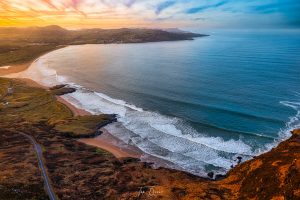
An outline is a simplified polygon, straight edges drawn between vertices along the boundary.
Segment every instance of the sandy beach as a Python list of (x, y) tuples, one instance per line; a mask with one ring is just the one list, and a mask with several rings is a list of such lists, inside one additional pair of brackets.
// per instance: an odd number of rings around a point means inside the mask
[[(107, 151), (111, 153), (117, 158), (131, 157), (136, 158), (140, 158), (142, 154), (143, 153), (136, 148), (135, 148), (126, 144), (111, 134), (104, 128), (101, 129), (102, 133), (102, 134), (94, 138), (82, 139), (77, 140), (88, 145), (90, 145), (98, 147)], [(74, 106), (61, 97), (57, 97), (57, 100), (65, 105), (73, 112), (74, 116), (79, 116), (92, 115), (89, 112), (82, 109), (80, 109)]]
[[(115, 137), (104, 128), (100, 129), (103, 133), (101, 135), (94, 138), (82, 139), (77, 140), (88, 145), (90, 145), (98, 147), (110, 152), (111, 153), (117, 158), (127, 157), (140, 158), (142, 154), (142, 152), (138, 149), (132, 146), (130, 146), (126, 144), (117, 138)], [(92, 114), (87, 111), (82, 109), (80, 109), (74, 106), (70, 103), (61, 97), (57, 97), (57, 100), (67, 106), (73, 112), (74, 116), (81, 116), (90, 115)]]
[(104, 128), (103, 128), (101, 129), (100, 129), (103, 133), (95, 138), (83, 139), (79, 139), (79, 141), (89, 145), (96, 146), (108, 151), (112, 153), (115, 157), (119, 158), (126, 157), (140, 158), (142, 154), (142, 152), (135, 148), (126, 144), (111, 134)]
[[(111, 134), (104, 128), (101, 128), (103, 129), (99, 129), (103, 132), (101, 135), (94, 138), (82, 139), (77, 140), (84, 143), (86, 143), (84, 144), (95, 146), (103, 149), (110, 152), (111, 153), (117, 158), (128, 157), (140, 158), (142, 154), (142, 152), (136, 148), (133, 147), (126, 144)], [(90, 115), (92, 114), (87, 111), (82, 109), (80, 109), (74, 106), (70, 103), (61, 97), (57, 97), (57, 100), (67, 106), (73, 112), (74, 116), (81, 116)]]
[[(140, 150), (132, 146), (126, 144), (111, 134), (104, 128), (100, 129), (103, 133), (101, 135), (94, 138), (84, 139), (79, 139), (79, 141), (83, 143), (101, 148), (113, 154), (117, 158), (131, 157), (136, 158), (140, 158), (142, 154)], [(2, 68), (0, 66), (0, 76), (4, 76), (25, 71), (31, 64), (31, 62), (27, 62), (29, 63), (20, 64)], [(85, 110), (76, 107), (67, 101), (63, 98), (57, 95), (57, 100), (67, 106), (72, 112), (74, 116), (80, 116), (93, 115)], [(39, 87), (44, 89), (48, 89), (48, 87), (42, 85), (31, 79), (25, 78), (18, 78), (25, 82), (28, 85), (34, 87)]]

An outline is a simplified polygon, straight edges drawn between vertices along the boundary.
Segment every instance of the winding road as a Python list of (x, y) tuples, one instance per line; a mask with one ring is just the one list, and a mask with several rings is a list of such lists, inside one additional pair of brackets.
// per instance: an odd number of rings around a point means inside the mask
[(38, 162), (40, 170), (41, 170), (44, 181), (44, 184), (50, 199), (51, 200), (57, 200), (56, 196), (51, 185), (51, 182), (46, 171), (45, 165), (43, 160), (42, 149), (41, 145), (37, 143), (37, 141), (31, 136), (24, 133), (19, 133), (29, 139), (34, 146), (34, 149), (38, 159)]

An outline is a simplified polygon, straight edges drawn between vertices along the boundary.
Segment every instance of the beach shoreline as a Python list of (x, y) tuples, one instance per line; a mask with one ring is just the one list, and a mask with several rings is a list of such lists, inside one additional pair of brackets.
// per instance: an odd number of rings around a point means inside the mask
[[(99, 130), (102, 132), (100, 135), (93, 138), (86, 138), (80, 139), (77, 141), (93, 146), (98, 147), (107, 151), (111, 153), (117, 158), (122, 158), (126, 157), (139, 158), (142, 156), (142, 152), (138, 149), (132, 146), (126, 144), (119, 139), (115, 137), (107, 130), (104, 127)], [(91, 115), (93, 114), (87, 111), (76, 107), (62, 97), (58, 96), (57, 100), (67, 106), (72, 112), (74, 116), (84, 116)]]
[[(98, 130), (102, 133), (92, 138), (84, 138), (78, 139), (78, 141), (85, 144), (103, 149), (109, 152), (119, 159), (127, 157), (137, 158), (141, 160), (139, 161), (150, 163), (152, 164), (154, 168), (159, 167), (164, 167), (178, 170), (188, 172), (180, 167), (169, 161), (153, 156), (142, 151), (139, 147), (128, 144), (124, 142), (120, 139), (116, 137), (105, 128), (105, 125)], [(21, 71), (17, 70), (7, 74), (3, 75), (0, 72), (0, 77), (3, 76), (8, 78), (12, 78), (21, 80), (25, 82), (29, 86), (42, 88), (50, 91), (50, 86), (46, 86), (32, 79), (25, 76), (27, 78), (22, 78), (22, 73), (29, 69), (32, 63), (38, 60), (40, 57), (35, 59), (30, 63), (22, 64), (28, 66)], [(73, 103), (62, 96), (56, 96), (56, 100), (66, 106), (72, 113), (74, 117), (81, 116), (89, 116), (94, 115), (88, 111), (81, 108), (76, 107)], [(18, 66), (20, 66), (19, 65), (13, 65), (9, 67), (13, 69)], [(205, 173), (197, 176), (205, 177)], [(37, 70), (35, 67), (33, 70)]]
[[(125, 143), (120, 139), (116, 137), (106, 129), (103, 127), (98, 130), (103, 133), (93, 138), (87, 138), (79, 139), (78, 141), (92, 146), (104, 149), (108, 151), (113, 154), (117, 158), (128, 157), (139, 158), (142, 162), (146, 162), (150, 163), (155, 164), (160, 167), (165, 167), (182, 171), (187, 171), (169, 161), (153, 156), (142, 151), (139, 147)], [(39, 79), (35, 80), (31, 79), (33, 76), (28, 76), (27, 71), (30, 71), (34, 73), (39, 71), (37, 67), (29, 67), (34, 63), (43, 56), (49, 53), (67, 46), (61, 46), (60, 48), (56, 48), (45, 53), (34, 59), (29, 62), (20, 63), (8, 66), (0, 66), (0, 77), (12, 78), (24, 81), (28, 86), (39, 87), (47, 90), (51, 89), (49, 85), (43, 85), (43, 83), (38, 81)], [(79, 116), (83, 116), (94, 115), (83, 108), (76, 107), (76, 104), (72, 103), (72, 101), (59, 95), (56, 96), (57, 101), (63, 104), (72, 112), (74, 117)], [(238, 163), (234, 162), (231, 166), (233, 166)], [(198, 175), (201, 177), (205, 177), (204, 173), (203, 175)], [(56, 85), (60, 84), (59, 82), (55, 82)], [(223, 174), (225, 172), (219, 172)], [(227, 174), (229, 167), (226, 172)]]
[[(117, 158), (124, 158), (126, 157), (139, 158), (143, 155), (142, 151), (132, 146), (125, 144), (124, 142), (117, 138), (112, 135), (109, 131), (104, 128), (106, 127), (103, 127), (99, 130), (102, 132), (100, 135), (93, 138), (86, 138), (80, 139), (77, 141), (84, 143), (84, 144), (93, 146), (98, 147), (107, 151), (111, 153)], [(66, 100), (62, 97), (58, 96), (57, 100), (62, 103), (69, 108), (72, 112), (74, 116), (84, 116), (91, 115), (93, 114), (83, 109), (78, 108)]]
[[(63, 96), (76, 90), (71, 85), (59, 85), (60, 81), (56, 81), (56, 87), (52, 88), (38, 84), (43, 82), (29, 73), (23, 77), (29, 70), (38, 71), (40, 65), (33, 69), (29, 67), (43, 55), (37, 56), (30, 51), (26, 51), (31, 57), (37, 57), (31, 62), (23, 60), (24, 64), (4, 65), (0, 68), (1, 99), (0, 104), (0, 142), (1, 146), (0, 159), (0, 178), (0, 199), (9, 199), (14, 196), (18, 199), (45, 199), (42, 178), (37, 175), (41, 172), (35, 162), (36, 157), (31, 143), (22, 136), (22, 132), (35, 138), (42, 148), (42, 154), (53, 189), (59, 199), (155, 199), (180, 199), (184, 200), (193, 199), (296, 199), (300, 198), (299, 180), (300, 170), (300, 130), (298, 125), (289, 138), (284, 138), (266, 152), (253, 156), (249, 160), (241, 162), (240, 156), (238, 164), (230, 166), (224, 175), (212, 169), (205, 170), (203, 174), (194, 174), (182, 168), (177, 168), (167, 161), (167, 153), (162, 155), (162, 159), (147, 154), (148, 150), (141, 146), (145, 153), (137, 147), (140, 141), (126, 140), (135, 136), (123, 137), (131, 146), (119, 139), (125, 132), (113, 129), (123, 122), (120, 114), (116, 123), (116, 115), (105, 115), (106, 111), (100, 112), (92, 107), (84, 106), (92, 98), (85, 98), (81, 101), (76, 101), (76, 94)], [(194, 151), (196, 156), (205, 156), (210, 155), (205, 151)], [(182, 147), (184, 143), (177, 143), (171, 147), (177, 150)], [(188, 165), (188, 160), (180, 159), (183, 166)], [(91, 67), (86, 61), (80, 66)], [(225, 149), (218, 140), (216, 144), (220, 145), (221, 150)], [(138, 126), (137, 119), (131, 123)], [(166, 121), (162, 121), (161, 125), (167, 125)], [(232, 148), (240, 148), (231, 143)], [(215, 161), (221, 163), (222, 159)], [(108, 80), (114, 80), (115, 76)], [(153, 131), (147, 131), (148, 135)], [(109, 112), (111, 107), (107, 106)], [(126, 118), (131, 117), (124, 114)], [(47, 52), (57, 50), (53, 49)]]
[[(114, 136), (108, 131), (104, 127), (99, 130), (103, 133), (98, 136), (93, 138), (83, 139), (79, 139), (78, 141), (88, 145), (94, 146), (105, 150), (113, 154), (117, 158), (123, 158), (128, 157), (137, 158), (141, 158), (142, 154), (142, 151), (135, 147), (126, 144), (122, 141)], [(22, 64), (12, 65), (7, 69), (6, 68), (2, 69), (0, 68), (0, 76), (6, 76), (26, 71), (30, 66), (36, 60)], [(83, 109), (81, 109), (76, 107), (61, 96), (57, 96), (57, 101), (65, 105), (72, 112), (74, 116), (84, 116), (91, 115), (93, 114)], [(49, 87), (43, 85), (29, 78), (16, 78), (22, 81), (29, 86), (36, 87), (49, 90)]]

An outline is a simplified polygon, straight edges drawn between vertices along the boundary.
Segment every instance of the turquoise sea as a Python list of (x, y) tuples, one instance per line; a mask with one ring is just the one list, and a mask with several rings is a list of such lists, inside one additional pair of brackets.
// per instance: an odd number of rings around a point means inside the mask
[[(173, 167), (182, 169), (192, 173), (204, 176), (210, 171), (224, 173), (237, 163), (237, 157), (241, 156), (243, 161), (268, 150), (290, 135), (289, 131), (300, 125), (300, 30), (199, 30), (196, 32), (210, 34), (210, 36), (198, 38), (192, 41), (164, 42), (137, 44), (118, 44), (70, 46), (50, 53), (39, 58), (30, 68), (39, 68), (39, 74), (31, 74), (42, 83), (52, 85), (59, 82), (68, 83), (78, 88), (77, 92), (64, 97), (75, 105), (94, 113), (113, 113), (118, 115), (119, 122), (106, 127), (112, 134), (129, 144), (135, 145), (146, 153), (173, 163)], [(143, 159), (148, 160), (146, 155)]]

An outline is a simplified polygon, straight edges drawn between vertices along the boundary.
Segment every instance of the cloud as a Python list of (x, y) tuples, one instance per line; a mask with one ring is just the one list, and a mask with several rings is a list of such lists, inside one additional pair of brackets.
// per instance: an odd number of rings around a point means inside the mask
[(129, 8), (134, 4), (135, 4), (136, 0), (125, 0), (124, 3), (125, 6)]
[(71, 3), (72, 3), (72, 7), (77, 8), (78, 8), (79, 4), (80, 6), (81, 1), (79, 0), (72, 0)]
[(49, 6), (50, 8), (57, 9), (57, 8), (54, 4), (53, 5), (51, 0), (50, 0), (42, 0), (42, 2), (43, 2)]
[(185, 11), (186, 14), (193, 14), (198, 13), (204, 11), (208, 9), (217, 8), (222, 6), (226, 4), (227, 3), (229, 2), (227, 1), (222, 1), (214, 4), (208, 5), (207, 5), (196, 7), (191, 8)]
[(299, 12), (300, 5), (300, 1), (298, 2), (292, 0), (288, 0), (285, 2), (272, 2), (249, 6), (248, 11), (255, 13), (260, 13), (265, 14), (278, 12), (287, 13), (291, 11), (297, 11)]
[(176, 1), (165, 1), (165, 2), (158, 4), (155, 10), (155, 13), (158, 15), (164, 10), (176, 4)]
[(300, 0), (232, 0), (21, 0), (0, 0), (0, 23), (5, 24), (7, 20), (19, 20), (21, 25), (25, 20), (28, 25), (32, 20), (32, 25), (40, 19), (56, 19), (55, 23), (61, 24), (66, 24), (70, 23), (84, 25), (85, 23), (97, 26), (102, 23), (109, 26), (116, 24), (123, 26), (143, 26), (152, 21), (155, 26), (162, 24), (178, 24), (178, 26), (184, 24), (197, 26), (202, 25), (225, 26), (233, 24), (241, 27), (250, 24), (257, 24), (262, 26), (268, 22), (273, 25), (300, 26)]

